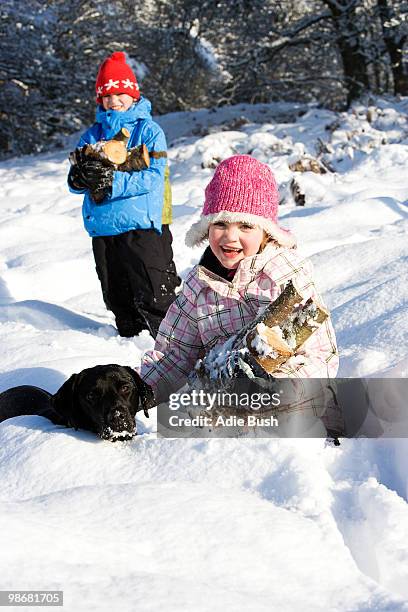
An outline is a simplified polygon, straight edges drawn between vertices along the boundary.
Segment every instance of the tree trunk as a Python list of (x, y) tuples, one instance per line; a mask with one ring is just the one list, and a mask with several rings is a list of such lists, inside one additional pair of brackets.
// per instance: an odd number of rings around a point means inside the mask
[(399, 34), (397, 25), (391, 25), (393, 17), (395, 17), (394, 12), (388, 5), (386, 0), (377, 0), (382, 28), (384, 43), (389, 54), (394, 83), (394, 94), (408, 95), (408, 74), (405, 74), (403, 60), (403, 48), (407, 38), (406, 35)]
[(366, 57), (360, 30), (356, 24), (357, 18), (355, 11), (358, 0), (351, 2), (347, 1), (343, 4), (337, 0), (323, 0), (327, 7), (330, 9), (334, 26), (337, 36), (337, 43), (342, 60), (345, 82), (345, 86), (347, 90), (347, 100), (348, 106), (355, 99), (359, 98), (364, 92), (370, 88)]

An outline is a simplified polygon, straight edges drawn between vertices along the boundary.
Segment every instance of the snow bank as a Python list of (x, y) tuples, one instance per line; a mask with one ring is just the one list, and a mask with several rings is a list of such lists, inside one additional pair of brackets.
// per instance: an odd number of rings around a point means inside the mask
[[(157, 440), (154, 410), (150, 419), (138, 418), (139, 437), (129, 442), (114, 444), (96, 439), (92, 434), (58, 427), (39, 417), (20, 417), (0, 424), (0, 511), (3, 589), (63, 589), (65, 610), (246, 610), (393, 610), (408, 610), (408, 517), (407, 444), (405, 440), (344, 440), (340, 448), (325, 446), (324, 440)], [(160, 119), (169, 137), (175, 220), (173, 226), (175, 259), (182, 276), (196, 263), (202, 250), (184, 247), (184, 232), (199, 215), (205, 186), (219, 160), (236, 152), (249, 153), (270, 164), (282, 185), (295, 177), (306, 194), (306, 207), (298, 207), (288, 198), (280, 209), (282, 224), (297, 233), (300, 251), (311, 256), (320, 288), (331, 310), (341, 352), (341, 376), (406, 376), (408, 359), (407, 258), (407, 100), (389, 99), (342, 114), (290, 105), (247, 105), (193, 113), (174, 113)], [(90, 241), (82, 227), (80, 199), (66, 192), (67, 152), (6, 161), (0, 165), (3, 204), (0, 213), (0, 341), (2, 348), (0, 391), (17, 384), (34, 384), (54, 392), (70, 374), (101, 362), (137, 366), (143, 351), (153, 345), (146, 331), (136, 339), (118, 338), (111, 315), (104, 307), (92, 258)], [(288, 166), (303, 155), (320, 156), (333, 171), (325, 174), (293, 173)]]

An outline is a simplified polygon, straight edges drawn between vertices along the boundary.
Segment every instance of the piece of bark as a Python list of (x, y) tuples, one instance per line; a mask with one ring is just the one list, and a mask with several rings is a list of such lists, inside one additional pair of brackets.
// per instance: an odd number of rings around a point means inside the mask
[(128, 143), (130, 136), (130, 132), (127, 128), (123, 127), (115, 134), (115, 135), (112, 140), (123, 142), (126, 144)]
[(268, 306), (256, 321), (258, 323), (263, 323), (268, 327), (280, 326), (289, 316), (293, 311), (296, 305), (301, 303), (303, 298), (296, 288), (292, 281), (288, 281), (278, 298)]

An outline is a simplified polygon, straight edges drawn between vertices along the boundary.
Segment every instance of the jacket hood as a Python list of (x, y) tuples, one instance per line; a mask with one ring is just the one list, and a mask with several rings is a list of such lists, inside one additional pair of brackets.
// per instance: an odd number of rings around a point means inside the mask
[(123, 112), (111, 110), (105, 110), (100, 104), (97, 108), (96, 113), (96, 122), (101, 124), (105, 138), (108, 139), (112, 138), (121, 128), (126, 127), (132, 128), (135, 123), (142, 119), (151, 119), (151, 105), (150, 101), (142, 96), (139, 101), (135, 102), (127, 111)]

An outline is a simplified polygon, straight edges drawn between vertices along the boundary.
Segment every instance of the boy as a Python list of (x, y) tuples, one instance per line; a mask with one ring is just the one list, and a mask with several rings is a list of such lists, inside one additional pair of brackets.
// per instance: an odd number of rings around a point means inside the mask
[[(150, 153), (155, 152), (160, 154), (151, 157), (149, 168), (138, 172), (116, 170), (100, 161), (88, 158), (77, 149), (75, 153), (75, 163), (71, 168), (68, 178), (69, 188), (73, 193), (84, 193), (83, 216), (85, 228), (91, 237), (96, 269), (102, 288), (105, 304), (114, 314), (118, 331), (121, 336), (128, 337), (135, 336), (147, 328), (155, 338), (161, 321), (175, 298), (175, 289), (180, 283), (173, 260), (172, 236), (166, 221), (163, 217), (164, 176), (166, 167), (166, 141), (163, 131), (151, 118), (151, 103), (140, 94), (136, 78), (123, 53), (115, 52), (101, 64), (96, 81), (96, 121), (81, 137), (78, 147), (113, 138), (121, 128), (127, 128), (130, 133), (128, 149), (145, 143)], [(101, 203), (94, 202), (91, 193), (97, 189), (103, 192), (104, 197)]]

